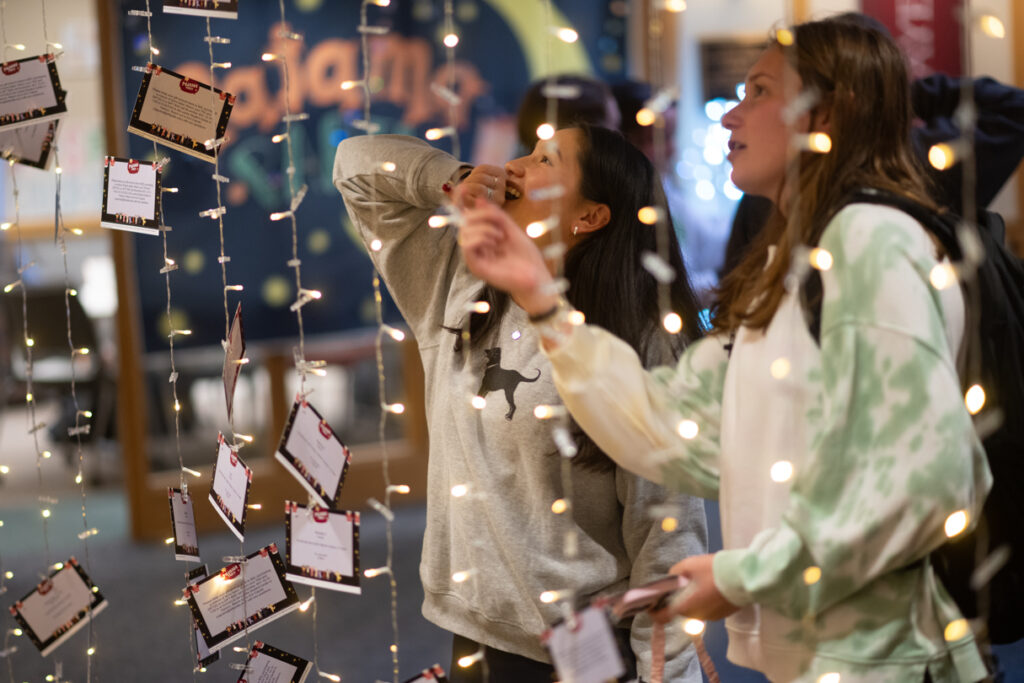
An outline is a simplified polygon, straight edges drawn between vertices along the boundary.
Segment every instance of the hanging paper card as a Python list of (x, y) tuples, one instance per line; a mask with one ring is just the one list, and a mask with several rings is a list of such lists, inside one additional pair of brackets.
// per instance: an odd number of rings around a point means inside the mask
[(311, 668), (311, 662), (266, 644), (257, 640), (249, 653), (246, 669), (240, 676), (237, 683), (303, 683)]
[[(194, 618), (192, 618), (192, 624), (196, 640), (196, 668), (204, 668), (217, 661), (220, 656), (219, 652), (211, 652)], [(187, 584), (191, 584), (208, 576), (207, 566), (204, 564), (187, 573), (186, 578)]]
[(334, 508), (340, 497), (341, 490), (351, 457), (349, 450), (335, 434), (329, 425), (313, 407), (300, 396), (296, 400), (286, 425), (275, 457), (314, 496), (326, 507)]
[(180, 489), (168, 488), (168, 495), (175, 549), (175, 559), (186, 561), (199, 561), (199, 550), (191, 496), (184, 495)]
[(59, 121), (54, 119), (11, 129), (0, 128), (0, 157), (6, 160), (41, 169), (47, 169), (50, 164), (52, 147)]
[(318, 506), (311, 508), (286, 500), (285, 505), (287, 578), (292, 581), (317, 587), (359, 594), (361, 590), (359, 578), (359, 534), (360, 512), (327, 510)]
[(403, 683), (449, 683), (444, 671), (439, 664), (435, 664), (432, 668), (424, 670), (419, 674), (407, 680)]
[(200, 82), (150, 63), (146, 68), (128, 129), (132, 133), (213, 163), (218, 142), (223, 139), (234, 102), (234, 96)]
[(218, 434), (218, 453), (209, 495), (209, 500), (215, 509), (239, 540), (244, 540), (247, 503), (252, 481), (252, 471), (239, 457), (236, 451), (227, 444), (222, 434)]
[(250, 632), (296, 609), (299, 603), (294, 587), (285, 577), (284, 565), (274, 543), (246, 556), (245, 562), (230, 564), (221, 569), (219, 573), (190, 584), (184, 591), (184, 596), (206, 642), (212, 651), (218, 651), (233, 641), (246, 636), (246, 628)]
[(236, 309), (225, 346), (225, 357), (222, 372), (222, 378), (225, 394), (228, 421), (232, 421), (233, 413), (233, 399), (245, 351), (245, 342), (241, 314), (241, 303), (239, 302)]
[(560, 680), (578, 683), (603, 683), (617, 679), (626, 673), (622, 658), (606, 611), (601, 608), (590, 606), (575, 614), (572, 622), (563, 620), (542, 635), (542, 641), (550, 653)]
[(0, 129), (10, 129), (34, 124), (46, 120), (53, 119), (66, 113), (65, 94), (61, 87), (53, 55), (40, 55), (2, 63), (0, 67)]
[(10, 607), (10, 612), (28, 637), (44, 656), (49, 654), (108, 605), (105, 598), (72, 556), (30, 592)]
[(104, 175), (103, 200), (100, 225), (106, 228), (117, 229), (158, 236), (160, 228), (161, 173), (155, 163), (107, 156), (104, 161)]
[(237, 19), (238, 13), (238, 0), (163, 0), (163, 9), (165, 13), (205, 16), (213, 18)]

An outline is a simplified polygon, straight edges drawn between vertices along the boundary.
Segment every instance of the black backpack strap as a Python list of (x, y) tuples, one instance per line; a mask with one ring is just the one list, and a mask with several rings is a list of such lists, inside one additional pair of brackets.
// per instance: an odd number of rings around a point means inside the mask
[[(949, 212), (938, 213), (914, 201), (892, 193), (872, 188), (863, 188), (848, 195), (839, 210), (852, 203), (864, 203), (887, 206), (897, 209), (909, 215), (919, 222), (927, 231), (936, 237), (953, 261), (962, 259), (962, 252), (956, 231), (958, 218)], [(820, 343), (821, 319), (821, 310), (823, 291), (820, 272), (813, 268), (806, 278), (801, 291), (801, 300), (808, 328), (815, 343)]]

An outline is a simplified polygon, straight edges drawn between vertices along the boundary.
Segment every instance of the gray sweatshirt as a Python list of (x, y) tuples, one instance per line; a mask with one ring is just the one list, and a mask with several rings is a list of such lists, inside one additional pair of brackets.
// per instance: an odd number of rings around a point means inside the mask
[[(572, 466), (573, 511), (562, 515), (552, 513), (552, 502), (565, 496), (560, 475), (561, 463), (548, 423), (534, 418), (534, 406), (559, 404), (550, 369), (524, 312), (512, 302), (490, 339), (475, 342), (468, 351), (454, 351), (457, 334), (483, 285), (462, 264), (453, 228), (431, 229), (426, 220), (445, 202), (444, 183), (454, 184), (469, 166), (415, 138), (383, 135), (348, 138), (338, 146), (333, 175), (359, 236), (367, 243), (379, 238), (382, 248), (368, 252), (417, 340), (424, 369), (430, 456), (428, 471), (427, 520), (420, 570), (425, 597), (422, 614), (441, 627), (494, 648), (550, 663), (538, 636), (562, 615), (558, 605), (540, 603), (542, 592), (571, 590), (580, 598), (616, 593), (661, 576), (680, 558), (707, 552), (705, 519), (701, 500), (671, 493), (618, 467), (602, 473)], [(699, 668), (677, 625), (666, 628), (667, 658), (665, 680), (699, 683)], [(651, 622), (644, 614), (629, 626), (640, 677), (649, 679)], [(647, 513), (650, 505), (668, 502), (682, 507), (677, 529), (669, 534)], [(578, 536), (578, 556), (567, 560), (564, 536), (574, 526)], [(452, 487), (467, 484), (468, 495), (453, 498)], [(470, 405), (476, 394), (487, 399), (482, 410)], [(453, 573), (470, 571), (468, 580), (456, 583)], [(384, 171), (385, 161), (394, 163), (394, 171)]]

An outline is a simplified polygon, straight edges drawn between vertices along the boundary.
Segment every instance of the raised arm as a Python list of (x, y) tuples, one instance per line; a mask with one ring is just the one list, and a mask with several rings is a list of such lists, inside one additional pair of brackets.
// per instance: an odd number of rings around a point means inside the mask
[[(428, 228), (427, 220), (446, 200), (445, 186), (452, 187), (469, 167), (443, 152), (416, 138), (391, 135), (350, 137), (339, 144), (335, 159), (333, 179), (345, 202), (349, 215), (375, 266), (381, 273), (403, 316), (422, 344), (441, 332), (449, 288), (459, 266), (456, 241), (452, 230)], [(380, 241), (379, 250), (371, 247), (375, 239)]]
[(465, 211), (462, 226), (462, 253), (472, 273), (506, 291), (532, 316), (543, 316), (540, 333), (552, 367), (555, 384), (569, 411), (598, 446), (622, 467), (681, 492), (712, 498), (718, 497), (718, 436), (722, 393), (727, 357), (722, 340), (713, 336), (689, 347), (676, 367), (647, 372), (629, 344), (592, 325), (571, 325), (569, 311), (550, 290), (552, 279), (535, 244), (502, 212), (488, 205)]

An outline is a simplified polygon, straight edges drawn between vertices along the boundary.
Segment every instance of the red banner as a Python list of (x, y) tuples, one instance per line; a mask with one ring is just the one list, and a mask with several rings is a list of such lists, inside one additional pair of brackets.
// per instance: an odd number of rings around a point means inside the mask
[(883, 23), (890, 31), (907, 56), (910, 66), (912, 78), (920, 78), (935, 72), (941, 72), (953, 76), (961, 75), (961, 24), (960, 19), (963, 9), (963, 0), (861, 0), (861, 11)]

